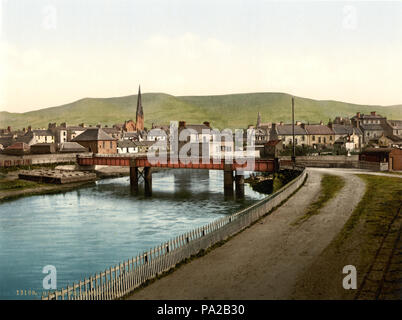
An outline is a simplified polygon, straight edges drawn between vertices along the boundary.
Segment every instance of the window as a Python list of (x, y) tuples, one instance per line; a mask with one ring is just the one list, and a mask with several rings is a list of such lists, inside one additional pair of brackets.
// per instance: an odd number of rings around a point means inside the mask
[(113, 144), (111, 140), (110, 143), (110, 149), (113, 149)]
[(312, 140), (315, 141), (315, 136), (312, 136)]
[(326, 143), (326, 137), (323, 138), (324, 143)]
[(103, 141), (103, 149), (105, 149), (105, 141)]
[(321, 137), (318, 137), (318, 143), (321, 143)]
[(334, 140), (333, 139), (332, 135), (331, 137), (330, 135), (330, 141)]

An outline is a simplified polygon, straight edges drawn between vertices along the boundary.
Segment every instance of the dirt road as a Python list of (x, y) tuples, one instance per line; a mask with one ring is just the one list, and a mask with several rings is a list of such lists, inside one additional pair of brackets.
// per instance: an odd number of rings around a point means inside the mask
[[(341, 229), (362, 197), (365, 191), (365, 185), (363, 181), (346, 170), (328, 169), (308, 169), (309, 176), (304, 186), (282, 206), (271, 214), (210, 253), (183, 266), (173, 273), (159, 280), (130, 296), (129, 299), (285, 299), (290, 298), (297, 279), (332, 240)], [(295, 220), (303, 215), (307, 207), (319, 194), (321, 176), (326, 173), (342, 176), (345, 180), (345, 185), (336, 196), (323, 207), (319, 214), (311, 217), (306, 221), (297, 226), (291, 225)]]

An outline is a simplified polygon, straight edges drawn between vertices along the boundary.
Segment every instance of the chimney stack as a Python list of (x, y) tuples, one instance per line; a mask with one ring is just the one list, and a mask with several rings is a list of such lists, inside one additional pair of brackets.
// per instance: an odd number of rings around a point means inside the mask
[(376, 111), (372, 111), (371, 114), (372, 116), (376, 116)]
[(206, 121), (204, 121), (203, 124), (208, 127), (210, 128), (210, 122)]
[(184, 128), (186, 126), (186, 122), (184, 121), (179, 121), (179, 128)]
[(7, 128), (7, 132), (10, 133), (11, 133), (11, 127), (9, 125)]
[(356, 114), (357, 118), (360, 118), (360, 114), (361, 116), (360, 112), (357, 112)]

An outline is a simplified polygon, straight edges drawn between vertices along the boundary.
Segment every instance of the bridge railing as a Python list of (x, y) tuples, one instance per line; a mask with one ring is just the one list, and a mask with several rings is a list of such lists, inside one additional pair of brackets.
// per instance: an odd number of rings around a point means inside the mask
[(147, 281), (174, 267), (179, 263), (188, 258), (241, 231), (277, 206), (301, 186), (306, 177), (305, 169), (300, 169), (300, 175), (276, 192), (268, 196), (251, 206), (228, 216), (223, 217), (201, 227), (192, 230), (155, 247), (144, 253), (122, 262), (117, 265), (64, 288), (42, 296), (42, 300), (105, 300), (118, 299), (123, 297), (142, 285)]

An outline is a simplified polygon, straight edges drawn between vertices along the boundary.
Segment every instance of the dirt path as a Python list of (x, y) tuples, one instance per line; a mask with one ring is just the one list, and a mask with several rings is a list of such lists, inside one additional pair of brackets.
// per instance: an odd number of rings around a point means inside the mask
[[(298, 276), (304, 272), (341, 229), (364, 193), (365, 185), (363, 181), (356, 176), (341, 171), (329, 169), (308, 169), (309, 177), (303, 187), (281, 207), (271, 214), (210, 253), (183, 266), (173, 273), (155, 282), (149, 286), (131, 295), (129, 299), (286, 299), (290, 297)], [(318, 215), (313, 216), (298, 226), (291, 225), (295, 220), (304, 214), (306, 208), (319, 195), (321, 175), (325, 173), (336, 174), (344, 177), (346, 182), (344, 187), (322, 210)]]

